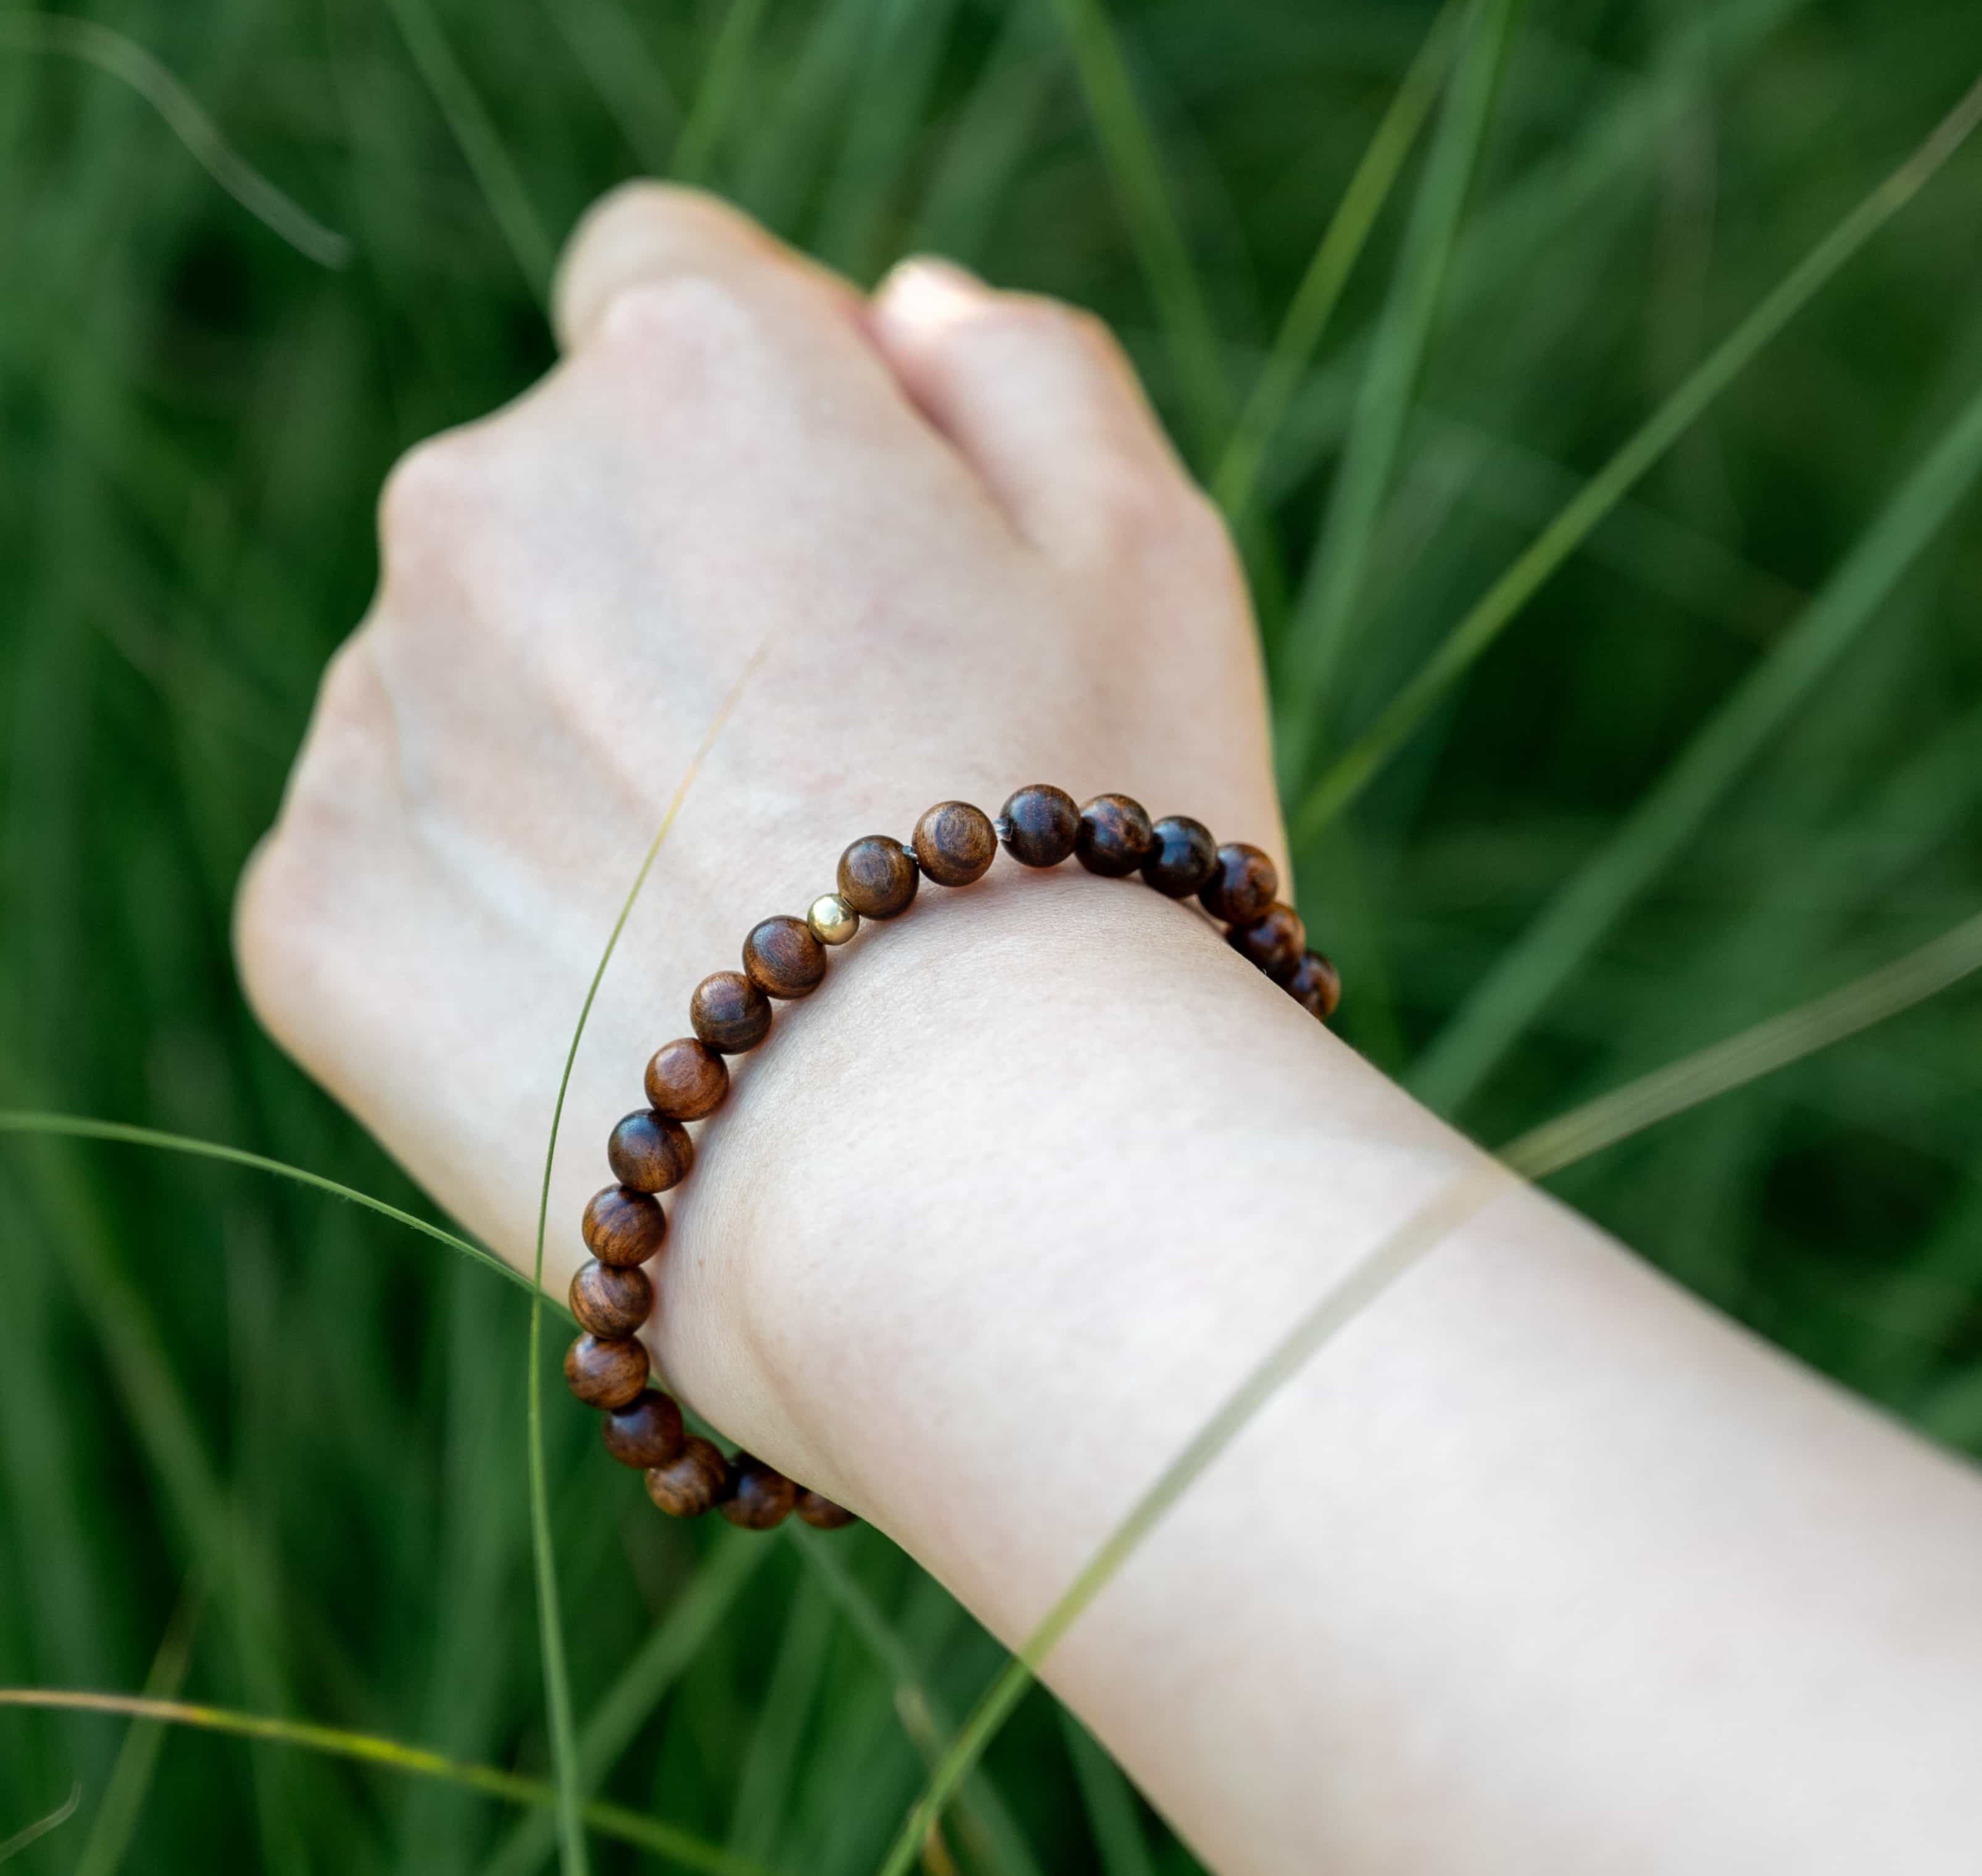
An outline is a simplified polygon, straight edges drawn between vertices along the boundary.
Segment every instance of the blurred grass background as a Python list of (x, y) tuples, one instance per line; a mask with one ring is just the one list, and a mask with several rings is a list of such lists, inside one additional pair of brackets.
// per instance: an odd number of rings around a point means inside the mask
[[(1087, 0), (108, 0), (87, 10), (176, 74), (242, 155), (352, 246), (341, 270), (300, 255), (222, 192), (127, 82), (15, 33), (27, 9), (0, 5), (1, 1098), (236, 1142), (422, 1208), (379, 1153), (255, 1034), (234, 987), (225, 939), (233, 879), (272, 811), (322, 663), (368, 598), (374, 491), (409, 442), (511, 396), (550, 362), (539, 294), (554, 242), (600, 189), (642, 170), (702, 179), (861, 280), (922, 246), (1100, 310), (1122, 329), (1193, 465), (1208, 475), (1336, 202), (1433, 18), (1406, 0), (1153, 0), (1099, 14)], [(1838, 628), (1834, 655), (1684, 820), (1667, 780), (1729, 697), (1783, 665), (1804, 608), (1982, 384), (1982, 152), (1964, 152), (1687, 434), (1303, 861), (1303, 908), (1352, 985), (1342, 1031), (1490, 1140), (1892, 957), (1982, 903), (1982, 537), (1969, 498)], [(0, 1683), (163, 1691), (371, 1731), (540, 1774), (546, 1755), (523, 1488), (519, 1294), (376, 1218), (245, 1172), (115, 1146), (0, 1140)], [(1428, 160), (1413, 154), (1319, 355), (1292, 384), (1245, 526), (1296, 801), (1503, 566), (1717, 338), (1920, 138), (1982, 65), (1982, 14), (1957, 0), (1532, 0), (1510, 33), (1457, 230), (1333, 649), (1316, 651), (1344, 462), (1382, 443), (1358, 386), (1400, 329), (1391, 288)], [(999, 1658), (969, 1618), (871, 1532), (820, 1547), (666, 1524), (596, 1453), (588, 1417), (552, 1411), (549, 1427), (576, 1690), (609, 1795), (763, 1864), (824, 1875), (873, 1868), (945, 1734)], [(1559, 1189), (1685, 1283), (1942, 1440), (1982, 1451), (1982, 1019), (1959, 997), (1912, 1015), (1566, 1175)], [(75, 1817), (20, 1854), (21, 1869), (531, 1870), (549, 1861), (549, 1830), (488, 1799), (295, 1752), (87, 1715), (0, 1713), (0, 1840), (82, 1790)], [(1195, 1868), (1084, 1738), (1033, 1694), (945, 1839), (963, 1869), (1136, 1875)], [(1574, 880), (1612, 878), (1650, 815), (1670, 838), (1592, 925), (1548, 912)]]

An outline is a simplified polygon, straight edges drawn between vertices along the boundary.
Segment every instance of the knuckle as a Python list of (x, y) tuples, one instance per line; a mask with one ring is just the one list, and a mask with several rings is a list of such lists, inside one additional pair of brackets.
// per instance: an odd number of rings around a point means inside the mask
[(427, 554), (432, 543), (456, 533), (473, 510), (478, 494), (482, 456), (486, 447), (481, 426), (465, 426), (422, 440), (402, 454), (389, 471), (379, 496), (377, 525), (382, 558), (389, 565)]
[(758, 334), (759, 318), (745, 297), (726, 282), (706, 273), (691, 272), (632, 282), (616, 290), (602, 310), (597, 329), (599, 350), (607, 354), (632, 352), (645, 361), (659, 358), (683, 365), (712, 363), (750, 348)]

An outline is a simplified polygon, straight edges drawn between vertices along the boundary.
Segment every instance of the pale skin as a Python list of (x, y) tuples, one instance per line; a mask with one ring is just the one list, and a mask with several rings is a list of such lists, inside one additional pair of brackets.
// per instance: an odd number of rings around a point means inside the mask
[[(386, 488), (379, 598), (330, 669), (280, 818), (244, 881), (237, 927), (242, 981), (266, 1025), (465, 1225), (522, 1268), (531, 1263), (542, 1144), (577, 1007), (642, 852), (725, 697), (761, 651), (668, 840), (602, 988), (572, 1081), (552, 1196), (546, 1286), (560, 1295), (582, 1252), (574, 1225), (653, 1047), (686, 1031), (688, 993), (769, 912), (803, 911), (855, 835), (906, 832), (935, 800), (998, 804), (1022, 782), (1122, 791), (1283, 854), (1247, 599), (1223, 529), (1176, 463), (1114, 342), (1084, 315), (912, 262), (867, 299), (708, 198), (649, 185), (612, 195), (580, 228), (559, 278), (559, 367), (502, 412), (415, 449)], [(1546, 1196), (1510, 1185), (1321, 1351), (1170, 1514), (1047, 1663), (1046, 1678), (1220, 1872), (1970, 1870), (1982, 1838), (1982, 1493), (1973, 1474), (1721, 1320)], [(730, 1438), (859, 1511), (942, 1578), (1002, 1638), (1020, 1640), (1152, 1478), (1290, 1323), (1393, 1228), (1480, 1164), (1478, 1155), (1225, 948), (1208, 921), (1136, 885), (1001, 864), (986, 881), (865, 932), (742, 1065), (674, 1211), (649, 1342), (669, 1383)]]

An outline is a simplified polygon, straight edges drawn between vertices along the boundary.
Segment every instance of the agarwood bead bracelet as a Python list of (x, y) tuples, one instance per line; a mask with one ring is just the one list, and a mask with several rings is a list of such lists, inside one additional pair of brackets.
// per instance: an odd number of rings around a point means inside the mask
[(749, 1051), (769, 1033), (772, 1001), (806, 997), (824, 980), (829, 948), (853, 939), (863, 919), (889, 921), (908, 910), (923, 878), (947, 888), (970, 885), (990, 869), (999, 842), (1023, 866), (1050, 868), (1074, 856), (1088, 871), (1110, 878), (1138, 873), (1153, 890), (1179, 901), (1193, 896), (1227, 929), (1227, 942), (1324, 1022), (1340, 1001), (1340, 978), (1327, 958), (1309, 948), (1299, 913), (1278, 899), (1278, 871), (1266, 852), (1243, 842), (1220, 845), (1201, 822), (1180, 815), (1155, 821), (1129, 796), (1104, 793), (1080, 808), (1060, 788), (1034, 784), (1013, 794), (996, 821), (966, 802), (943, 801), (923, 814), (908, 843), (879, 835), (856, 839), (840, 857), (835, 891), (816, 898), (803, 919), (781, 915), (762, 921), (744, 939), (742, 971), (720, 971), (702, 981), (690, 998), (691, 1036), (664, 1044), (645, 1070), (648, 1108), (627, 1115), (612, 1130), (606, 1154), (616, 1183), (593, 1195), (582, 1215), (582, 1235), (592, 1258), (572, 1278), (569, 1301), (582, 1331), (564, 1360), (567, 1382), (579, 1399), (603, 1410), (603, 1441), (614, 1459), (642, 1471), (652, 1502), (671, 1516), (696, 1516), (716, 1508), (738, 1526), (769, 1530), (792, 1514), (822, 1530), (853, 1522), (853, 1514), (743, 1451), (727, 1458), (710, 1442), (686, 1433), (677, 1403), (649, 1382), (649, 1358), (639, 1334), (653, 1306), (653, 1285), (642, 1267), (662, 1246), (667, 1219), (656, 1195), (679, 1185), (692, 1167), (695, 1146), (683, 1123), (705, 1119), (723, 1102), (729, 1085), (726, 1056)]

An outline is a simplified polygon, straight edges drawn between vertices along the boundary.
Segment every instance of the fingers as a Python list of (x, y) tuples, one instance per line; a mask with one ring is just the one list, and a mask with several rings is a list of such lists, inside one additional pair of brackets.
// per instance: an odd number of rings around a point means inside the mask
[(1203, 505), (1172, 451), (1123, 352), (1107, 329), (1092, 316), (1043, 297), (995, 291), (949, 262), (916, 258), (897, 267), (875, 294), (869, 321), (876, 342), (913, 401), (976, 468), (1023, 534), (1052, 552), (1086, 559), (1177, 525), (1197, 528)]
[(831, 338), (859, 338), (863, 302), (850, 284), (783, 245), (748, 217), (702, 192), (659, 182), (643, 182), (622, 186), (602, 198), (583, 216), (561, 258), (553, 288), (553, 322), (560, 344), (568, 352), (582, 347), (606, 325), (615, 305), (631, 292), (689, 278), (716, 282), (753, 303), (827, 330)]

